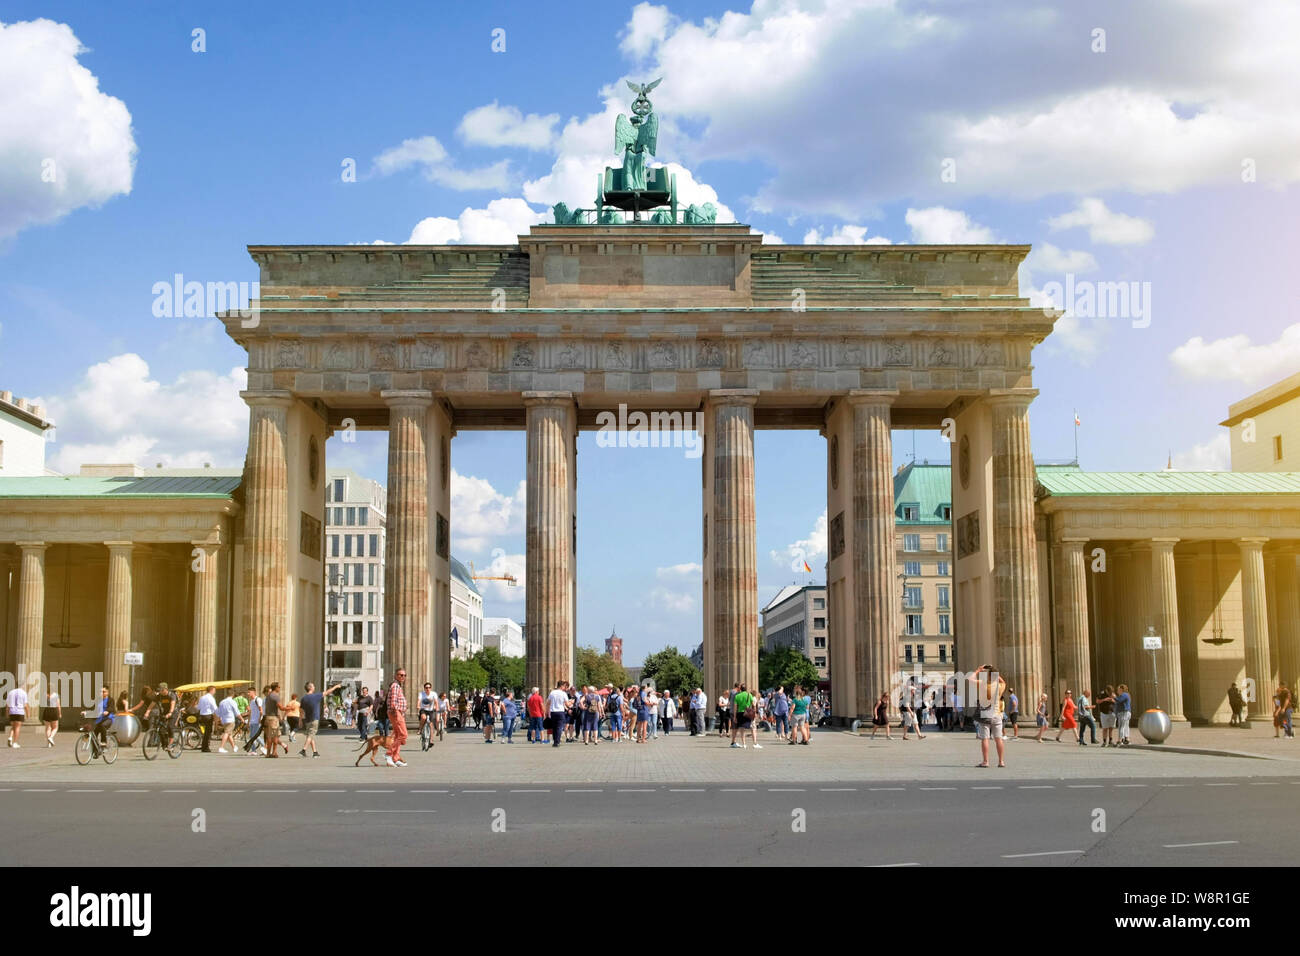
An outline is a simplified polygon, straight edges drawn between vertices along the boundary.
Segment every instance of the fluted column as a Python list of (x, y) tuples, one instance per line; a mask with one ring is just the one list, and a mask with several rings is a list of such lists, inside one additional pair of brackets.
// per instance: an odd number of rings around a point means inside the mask
[(758, 682), (758, 605), (756, 515), (754, 476), (753, 413), (758, 391), (746, 389), (710, 390), (704, 412), (709, 417), (708, 428), (712, 441), (712, 489), (710, 541), (714, 664), (717, 682), (715, 694), (727, 691), (738, 681), (753, 690)]
[(899, 630), (895, 618), (898, 604), (891, 425), (891, 409), (897, 393), (891, 392), (853, 391), (845, 399), (852, 408), (853, 542), (852, 565), (855, 615), (854, 626), (857, 701), (852, 702), (857, 717), (864, 718), (873, 712), (875, 701), (882, 692), (888, 692), (892, 710), (896, 703), (892, 680), (897, 669)]
[(571, 392), (525, 392), (526, 424), (526, 650), (528, 682), (545, 690), (560, 680), (572, 680), (575, 648), (574, 619), (574, 573), (576, 565), (573, 492), (576, 472), (576, 407)]
[(44, 561), (47, 544), (40, 542), (20, 542), (16, 543), (20, 549), (20, 578), (18, 588), (17, 644), (16, 671), (18, 675), (32, 675), (42, 672), (43, 627), (45, 607), (45, 570)]
[(275, 680), (288, 680), (288, 582), (289, 568), (288, 537), (288, 472), (286, 445), (288, 410), (292, 400), (290, 392), (245, 392), (241, 394), (250, 407), (250, 435), (242, 488), (244, 492), (244, 572), (241, 662), (248, 678), (259, 686)]
[(207, 680), (216, 678), (218, 663), (218, 617), (220, 545), (202, 541), (194, 541), (190, 569), (194, 576), (192, 672), (199, 679)]
[(1162, 639), (1162, 650), (1156, 653), (1160, 686), (1157, 700), (1153, 700), (1153, 705), (1158, 704), (1173, 719), (1184, 720), (1181, 646), (1177, 597), (1177, 578), (1174, 557), (1174, 547), (1179, 538), (1152, 538), (1151, 607), (1154, 627)]
[(1057, 550), (1057, 580), (1059, 587), (1056, 598), (1057, 627), (1060, 637), (1057, 649), (1057, 677), (1065, 681), (1068, 688), (1077, 692), (1091, 685), (1091, 646), (1087, 602), (1087, 565), (1084, 552), (1086, 539), (1062, 539)]
[(1297, 578), (1296, 546), (1280, 548), (1276, 557), (1276, 590), (1279, 646), (1278, 653), (1280, 678), (1295, 694), (1300, 678), (1300, 582)]
[(105, 629), (104, 676), (106, 685), (114, 696), (128, 689), (129, 669), (123, 657), (131, 648), (133, 602), (132, 543), (128, 541), (105, 542), (109, 552)]
[(14, 652), (9, 625), (10, 606), (10, 578), (13, 571), (13, 566), (7, 555), (0, 554), (0, 647), (4, 647), (4, 657), (0, 661), (0, 670), (8, 670), (14, 665), (10, 658)]
[(1271, 715), (1271, 703), (1274, 689), (1271, 671), (1264, 570), (1262, 549), (1268, 538), (1244, 538), (1239, 540), (1242, 569), (1242, 595), (1246, 677), (1254, 679), (1256, 689), (1255, 700), (1250, 703), (1248, 713), (1251, 718)]
[(1196, 620), (1196, 571), (1198, 555), (1195, 551), (1174, 554), (1177, 580), (1182, 582), (1181, 588), (1177, 591), (1179, 612), (1181, 670), (1183, 677), (1183, 714), (1190, 720), (1198, 720), (1204, 716), (1200, 700), (1198, 646), (1195, 633), (1190, 634), (1190, 640), (1182, 640), (1181, 628), (1183, 621), (1192, 622)]
[(988, 400), (991, 409), (992, 427), (994, 590), (997, 661), (970, 664), (993, 663), (1023, 701), (1035, 700), (1043, 685), (1042, 650), (1034, 512), (1036, 478), (1030, 445), (1028, 408), (1036, 390), (1020, 390), (1007, 394), (993, 394)]
[(432, 677), (432, 639), (429, 616), (428, 436), (427, 415), (433, 394), (426, 390), (391, 390), (380, 393), (389, 408), (389, 427), (385, 570), (384, 674), (386, 682), (403, 666), (408, 674), (408, 723), (416, 717), (419, 687)]

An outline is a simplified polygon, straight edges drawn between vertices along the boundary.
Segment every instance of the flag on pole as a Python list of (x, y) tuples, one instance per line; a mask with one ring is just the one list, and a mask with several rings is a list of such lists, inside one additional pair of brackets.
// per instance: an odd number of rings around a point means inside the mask
[(1077, 427), (1081, 425), (1081, 421), (1079, 417), (1076, 412), (1074, 416), (1074, 425)]
[(812, 573), (811, 569), (806, 560), (803, 563), (803, 569), (805, 573)]

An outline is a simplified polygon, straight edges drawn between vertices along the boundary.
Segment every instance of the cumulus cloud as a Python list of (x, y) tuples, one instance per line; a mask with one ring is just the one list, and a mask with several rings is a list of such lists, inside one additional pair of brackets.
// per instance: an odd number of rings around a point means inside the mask
[(819, 573), (828, 556), (827, 544), (828, 530), (827, 512), (824, 508), (808, 536), (792, 543), (783, 548), (769, 552), (771, 561), (803, 574), (802, 562), (806, 561), (815, 573)]
[(1190, 449), (1173, 454), (1172, 461), (1175, 470), (1186, 471), (1225, 471), (1230, 469), (1230, 442), (1228, 433), (1224, 430), (1205, 442), (1197, 444)]
[[(1018, 275), (1020, 294), (1036, 307), (1047, 309), (1059, 309), (1062, 305), (1042, 290), (1047, 281), (1064, 283), (1066, 273), (1080, 274), (1094, 270), (1099, 266), (1091, 253), (1083, 250), (1063, 250), (1053, 244), (1044, 242), (1036, 245), (1021, 264)], [(1042, 347), (1050, 354), (1063, 354), (1080, 365), (1087, 366), (1097, 357), (1107, 332), (1105, 320), (1096, 318), (1080, 318), (1068, 312), (1056, 319), (1052, 334)]]
[(1300, 366), (1300, 322), (1283, 329), (1277, 341), (1255, 345), (1249, 337), (1243, 333), (1207, 342), (1201, 335), (1193, 337), (1170, 353), (1170, 361), (1185, 377), (1194, 380), (1212, 380), (1250, 382), (1278, 379), (1294, 373)]
[(521, 481), (511, 493), (501, 493), (487, 480), (479, 477), (463, 475), (453, 468), (451, 472), (451, 509), (454, 516), (452, 530), (458, 546), (472, 553), (486, 553), (495, 538), (523, 535), (526, 503), (526, 483)]
[(1095, 243), (1121, 245), (1144, 244), (1154, 236), (1154, 228), (1149, 221), (1110, 210), (1102, 200), (1094, 198), (1081, 199), (1073, 210), (1049, 219), (1048, 226), (1053, 231), (1080, 227), (1087, 228), (1090, 240)]
[(631, 17), (623, 33), (620, 48), (624, 53), (634, 58), (641, 58), (647, 55), (655, 45), (663, 42), (667, 35), (667, 31), (672, 18), (667, 8), (642, 1), (633, 8)]
[(475, 190), (503, 190), (509, 188), (511, 177), (509, 163), (505, 160), (477, 169), (463, 170), (454, 165), (446, 149), (435, 136), (424, 136), (407, 139), (397, 146), (385, 150), (372, 159), (372, 173), (381, 176), (391, 175), (413, 167), (420, 169), (425, 178), (440, 185), (460, 191)]
[(242, 467), (248, 435), (248, 409), (238, 393), (246, 387), (246, 371), (236, 367), (223, 375), (204, 370), (184, 371), (168, 384), (153, 377), (146, 361), (136, 353), (124, 353), (91, 366), (70, 393), (51, 396), (44, 403), (58, 426), (57, 440), (50, 449), (50, 467), (65, 473), (75, 473), (83, 463), (132, 463), (144, 466), (160, 463), (168, 467), (199, 467), (210, 462), (215, 467)]
[(974, 223), (965, 212), (940, 206), (921, 209), (908, 209), (904, 220), (911, 230), (913, 242), (925, 244), (988, 244), (996, 241), (992, 230)]
[(415, 225), (406, 244), (433, 245), (453, 243), (488, 244), (515, 244), (519, 235), (528, 233), (530, 225), (548, 221), (548, 214), (533, 209), (524, 200), (517, 198), (501, 198), (490, 201), (485, 208), (466, 207), (456, 219), (438, 216), (425, 218)]
[(519, 147), (535, 150), (542, 150), (551, 146), (554, 136), (554, 128), (560, 119), (559, 114), (540, 115), (531, 113), (526, 116), (515, 106), (500, 106), (496, 100), (489, 104), (471, 110), (464, 115), (457, 131), (461, 139), (470, 144), (491, 147)]
[(77, 61), (85, 49), (68, 25), (41, 19), (0, 25), (0, 239), (11, 237), (27, 226), (54, 221), (81, 207), (97, 207), (114, 196), (131, 193), (137, 148), (132, 133), (130, 112), (121, 100), (100, 91), (98, 78)]
[(832, 229), (824, 234), (820, 228), (815, 227), (804, 233), (803, 244), (859, 245), (868, 244), (892, 244), (890, 239), (879, 236), (867, 237), (868, 227), (850, 224), (843, 224)]

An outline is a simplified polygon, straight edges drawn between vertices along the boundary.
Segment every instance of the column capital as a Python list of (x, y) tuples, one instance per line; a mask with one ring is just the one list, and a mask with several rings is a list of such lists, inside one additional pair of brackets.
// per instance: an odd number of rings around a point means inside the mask
[(43, 551), (49, 547), (49, 543), (42, 541), (16, 541), (14, 545), (21, 549), (25, 552), (30, 551)]
[(112, 552), (116, 551), (130, 553), (136, 544), (132, 541), (128, 540), (103, 541), (103, 544)]
[(220, 540), (215, 540), (211, 538), (205, 539), (195, 539), (190, 542), (193, 547), (202, 548), (208, 551), (213, 552), (219, 551), (222, 547)]
[(433, 391), (421, 389), (391, 389), (380, 391), (380, 397), (390, 409), (400, 407), (427, 407), (433, 404)]
[(899, 390), (889, 390), (856, 389), (848, 391), (845, 395), (845, 401), (852, 406), (869, 404), (886, 405), (892, 406), (899, 396)]
[(576, 404), (574, 393), (567, 391), (524, 391), (521, 396), (526, 407), (571, 407)]
[(1172, 551), (1174, 547), (1181, 539), (1174, 537), (1154, 537), (1149, 539), (1153, 549), (1161, 552)]
[(984, 401), (991, 406), (1002, 407), (1027, 407), (1039, 393), (1038, 389), (1030, 388), (1018, 388), (1014, 389), (992, 389), (984, 397)]
[(710, 404), (717, 405), (740, 405), (751, 406), (755, 405), (760, 391), (756, 389), (710, 389), (707, 393), (707, 399)]
[(1237, 540), (1242, 551), (1251, 550), (1262, 550), (1264, 544), (1268, 543), (1270, 539), (1266, 537), (1244, 537)]
[(288, 390), (260, 390), (256, 391), (246, 390), (239, 393), (241, 398), (250, 406), (258, 406), (287, 408), (292, 402), (294, 397), (292, 392)]
[(1072, 550), (1082, 551), (1090, 539), (1077, 537), (1062, 537), (1058, 539), (1058, 544), (1067, 550)]

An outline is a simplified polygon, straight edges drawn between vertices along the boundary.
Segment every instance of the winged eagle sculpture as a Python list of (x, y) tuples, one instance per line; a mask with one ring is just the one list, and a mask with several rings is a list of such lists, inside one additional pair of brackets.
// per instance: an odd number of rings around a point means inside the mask
[(657, 142), (658, 120), (647, 94), (655, 89), (662, 81), (662, 77), (648, 84), (639, 84), (627, 81), (628, 87), (637, 95), (631, 106), (632, 118), (620, 113), (616, 120), (615, 133), (615, 150), (623, 153), (623, 190), (642, 191), (646, 189), (646, 154), (655, 155)]

